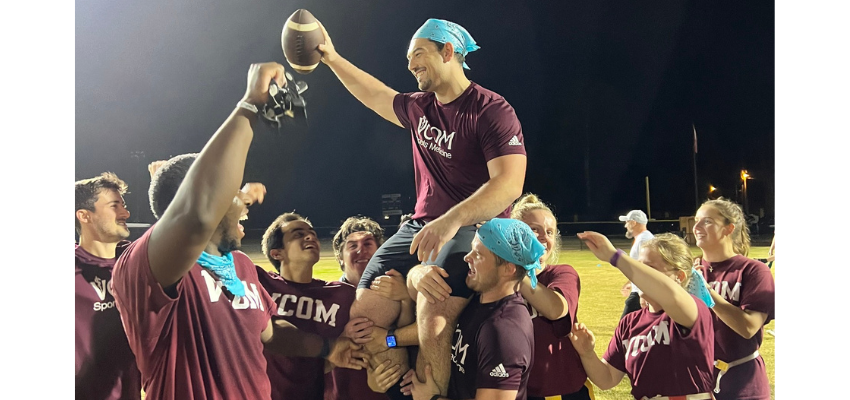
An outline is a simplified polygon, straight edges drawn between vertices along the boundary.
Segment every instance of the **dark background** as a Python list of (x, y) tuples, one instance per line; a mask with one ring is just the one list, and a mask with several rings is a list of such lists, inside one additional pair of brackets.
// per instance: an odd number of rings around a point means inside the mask
[[(696, 208), (693, 161), (693, 125), (698, 133), (697, 192), (701, 203), (708, 195), (709, 184), (719, 187), (719, 194), (742, 201), (740, 171), (745, 168), (755, 178), (747, 182), (750, 214), (764, 213), (763, 223), (774, 216), (774, 4), (770, 2), (642, 2), (608, 1), (555, 2), (249, 1), (77, 1), (75, 21), (75, 179), (84, 179), (110, 169), (131, 185), (128, 200), (133, 222), (154, 222), (147, 203), (148, 162), (201, 149), (243, 95), (248, 64), (274, 60), (286, 64), (279, 44), (283, 22), (298, 8), (307, 8), (325, 24), (340, 55), (400, 92), (417, 90), (415, 80), (406, 68), (406, 48), (413, 33), (429, 17), (448, 19), (466, 27), (482, 48), (468, 56), (468, 78), (502, 95), (513, 105), (523, 127), (529, 159), (525, 187), (552, 205), (561, 221), (612, 221), (632, 208), (646, 209), (645, 176), (650, 178), (652, 218), (664, 219), (693, 214)], [(296, 76), (308, 82), (309, 129), (278, 133), (272, 129), (257, 130), (249, 156), (245, 180), (262, 182), (270, 189), (265, 203), (252, 209), (246, 229), (262, 229), (279, 213), (296, 210), (319, 226), (334, 226), (351, 214), (381, 217), (381, 193), (402, 193), (410, 212), (414, 187), (409, 133), (380, 118), (350, 95), (326, 65), (320, 65), (312, 74)]]

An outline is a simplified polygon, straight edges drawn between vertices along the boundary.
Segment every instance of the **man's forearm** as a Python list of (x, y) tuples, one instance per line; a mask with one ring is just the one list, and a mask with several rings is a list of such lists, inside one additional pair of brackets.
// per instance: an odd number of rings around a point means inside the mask
[(265, 348), (275, 353), (283, 356), (298, 357), (317, 357), (321, 354), (325, 339), (318, 335), (310, 333), (300, 330), (289, 322), (282, 320), (273, 321), (274, 332), (270, 341), (264, 343)]
[(518, 185), (514, 182), (506, 177), (496, 177), (489, 180), (470, 196), (450, 209), (444, 216), (454, 221), (458, 221), (461, 226), (466, 226), (471, 225), (494, 218), (510, 206), (522, 193), (522, 182)]
[(414, 322), (414, 323), (398, 328), (395, 332), (397, 342), (398, 346), (419, 346), (418, 328), (418, 324)]
[(398, 92), (389, 87), (376, 78), (357, 67), (341, 56), (339, 56), (332, 62), (327, 64), (350, 93), (368, 108), (374, 111), (384, 118), (401, 126), (392, 109), (392, 102), (394, 97)]

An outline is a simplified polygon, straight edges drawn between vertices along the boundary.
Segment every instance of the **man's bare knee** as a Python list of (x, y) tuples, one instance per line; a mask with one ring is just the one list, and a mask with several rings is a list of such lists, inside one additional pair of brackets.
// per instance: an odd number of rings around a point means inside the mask
[(450, 297), (444, 301), (438, 301), (432, 304), (426, 301), (423, 294), (419, 294), (417, 305), (417, 320), (419, 324), (420, 345), (425, 345), (425, 341), (443, 335), (448, 332), (450, 336), (454, 329), (454, 325), (458, 317), (467, 303), (469, 299), (458, 297)]

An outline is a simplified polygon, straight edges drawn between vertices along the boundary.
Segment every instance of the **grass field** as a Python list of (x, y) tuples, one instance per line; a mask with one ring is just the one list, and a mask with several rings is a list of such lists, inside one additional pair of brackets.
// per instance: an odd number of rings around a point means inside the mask
[[(579, 301), (578, 319), (589, 327), (596, 335), (596, 351), (601, 356), (604, 352), (612, 336), (622, 311), (625, 299), (620, 293), (620, 289), (627, 280), (621, 273), (606, 263), (600, 262), (587, 250), (563, 250), (560, 255), (560, 262), (572, 265), (579, 272), (582, 290)], [(319, 263), (315, 266), (314, 275), (317, 279), (332, 280), (340, 279), (341, 272), (330, 251), (325, 250)], [(775, 338), (766, 333), (760, 352), (765, 361), (771, 388), (771, 399), (775, 398), (774, 359)], [(619, 386), (607, 391), (602, 391), (596, 388), (596, 400), (629, 400), (634, 398), (630, 395), (630, 385), (627, 376)], [(245, 250), (255, 263), (269, 270), (273, 270), (271, 264), (260, 254), (254, 251)], [(754, 258), (766, 258), (768, 247), (754, 247), (749, 255)], [(701, 250), (695, 247), (691, 249), (695, 256), (701, 255)], [(775, 331), (775, 320), (765, 327)], [(775, 263), (772, 272), (775, 274)], [(322, 248), (328, 249), (329, 245)]]

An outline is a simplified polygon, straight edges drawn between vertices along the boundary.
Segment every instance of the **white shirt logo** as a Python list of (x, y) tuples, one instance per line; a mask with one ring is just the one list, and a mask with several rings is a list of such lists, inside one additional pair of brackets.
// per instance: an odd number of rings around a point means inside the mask
[(505, 378), (509, 377), (509, 376), (504, 367), (501, 363), (493, 369), (490, 373), (490, 376), (497, 377)]
[(515, 134), (509, 142), (508, 145), (515, 146), (520, 146), (522, 145), (520, 141), (518, 139), (516, 135)]

